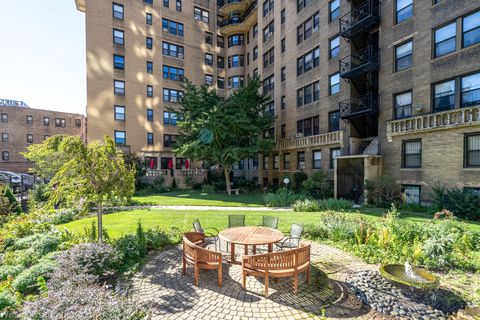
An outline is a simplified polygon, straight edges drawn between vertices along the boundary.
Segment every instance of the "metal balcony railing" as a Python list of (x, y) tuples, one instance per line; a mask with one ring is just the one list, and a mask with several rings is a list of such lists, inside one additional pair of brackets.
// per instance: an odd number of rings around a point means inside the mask
[(378, 70), (379, 66), (379, 50), (371, 46), (367, 46), (367, 47), (347, 57), (342, 59), (339, 61), (340, 75), (344, 78), (350, 79), (355, 77), (363, 73), (371, 71)]
[(223, 20), (219, 25), (221, 28), (232, 24), (239, 24), (245, 21), (248, 16), (256, 9), (257, 5), (257, 1), (254, 1), (241, 16), (237, 16), (228, 18)]
[(340, 18), (340, 29), (342, 37), (350, 39), (359, 33), (365, 31), (369, 31), (373, 27), (378, 25), (380, 21), (380, 5), (378, 0), (367, 0), (362, 4), (354, 9), (350, 12)]
[(339, 103), (340, 113), (340, 117), (343, 119), (349, 119), (362, 117), (366, 115), (372, 115), (378, 113), (378, 95), (372, 94), (374, 93), (370, 93), (363, 96), (357, 97), (351, 97), (350, 99), (343, 101)]

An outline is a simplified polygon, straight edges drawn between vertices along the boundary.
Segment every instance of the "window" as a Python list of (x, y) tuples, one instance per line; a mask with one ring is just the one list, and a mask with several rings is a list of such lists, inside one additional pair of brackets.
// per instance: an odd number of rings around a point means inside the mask
[(182, 10), (182, 0), (176, 0), (176, 10), (179, 12), (183, 11)]
[(161, 169), (173, 169), (173, 163), (172, 158), (168, 157), (162, 157), (161, 160)]
[(284, 154), (283, 165), (284, 169), (286, 170), (290, 169), (290, 155), (291, 154), (288, 153)]
[(224, 89), (225, 87), (225, 79), (222, 77), (217, 77), (217, 88), (220, 89)]
[(66, 120), (63, 118), (56, 118), (55, 121), (55, 126), (58, 127), (66, 127)]
[(149, 145), (153, 145), (154, 143), (154, 138), (153, 133), (147, 133), (147, 144)]
[(147, 97), (153, 97), (153, 86), (151, 85), (147, 85)]
[(464, 152), (465, 162), (465, 167), (480, 167), (480, 134), (470, 134), (465, 136), (465, 148)]
[(49, 126), (50, 124), (50, 118), (48, 117), (44, 117), (44, 122), (43, 120), (44, 126)]
[(167, 148), (171, 148), (175, 146), (176, 142), (176, 136), (174, 135), (164, 134), (164, 147)]
[(281, 24), (284, 24), (286, 20), (286, 15), (285, 8), (281, 10)]
[(145, 167), (146, 169), (155, 170), (158, 168), (158, 158), (156, 157), (145, 157), (144, 159)]
[(298, 152), (297, 155), (297, 169), (301, 170), (305, 169), (305, 152)]
[(176, 22), (175, 21), (163, 18), (162, 21), (162, 30), (171, 34), (174, 35), (182, 37), (184, 36), (184, 26), (182, 23)]
[(312, 168), (315, 169), (321, 169), (321, 163), (322, 155), (320, 150), (317, 150), (312, 152)]
[(339, 56), (340, 50), (340, 37), (338, 36), (335, 37), (329, 40), (329, 58), (332, 59)]
[(300, 107), (311, 103), (314, 101), (318, 101), (320, 96), (320, 83), (321, 82), (317, 81), (315, 82), (297, 90), (297, 107)]
[(299, 44), (311, 37), (313, 34), (319, 30), (320, 18), (320, 14), (321, 13), (317, 12), (309, 18), (297, 28), (297, 44)]
[(480, 73), (476, 73), (471, 75), (462, 77), (461, 80), (461, 106), (466, 107), (480, 104)]
[(283, 83), (286, 79), (286, 69), (287, 68), (283, 67), (281, 69), (281, 80)]
[(244, 77), (242, 76), (234, 76), (228, 78), (228, 87), (233, 89), (242, 87), (244, 84)]
[(177, 170), (186, 169), (186, 165), (187, 159), (183, 158), (176, 158), (175, 161), (175, 167)]
[(181, 97), (183, 97), (184, 92), (179, 90), (164, 88), (163, 91), (163, 100), (164, 102), (168, 102), (177, 103)]
[(1, 116), (1, 122), (3, 123), (7, 123), (8, 121), (8, 114), (4, 113), (2, 113)]
[(286, 40), (287, 39), (283, 38), (281, 40), (281, 53), (284, 53), (286, 50)]
[(335, 20), (336, 19), (340, 16), (340, 0), (333, 0), (329, 2), (329, 20), (330, 22)]
[(230, 35), (228, 38), (228, 48), (230, 48), (236, 46), (242, 46), (244, 43), (244, 35), (242, 34), (233, 34), (235, 35)]
[(183, 81), (184, 79), (184, 69), (180, 68), (173, 67), (171, 66), (163, 65), (163, 77), (164, 79), (168, 79), (174, 81)]
[(116, 144), (119, 145), (125, 145), (126, 143), (126, 132), (124, 131), (114, 131), (114, 139)]
[(209, 32), (205, 32), (205, 42), (206, 44), (213, 45), (213, 33)]
[(79, 119), (75, 119), (74, 124), (75, 122), (75, 127), (81, 127), (81, 120)]
[(9, 161), (9, 152), (7, 151), (2, 151), (2, 160), (5, 161)]
[(340, 130), (340, 113), (338, 110), (329, 113), (329, 132), (338, 131)]
[(175, 112), (165, 111), (164, 114), (164, 123), (165, 125), (169, 125), (176, 126), (177, 124), (177, 115)]
[(7, 133), (2, 133), (2, 142), (9, 142), (9, 134)]
[(153, 4), (153, 0), (143, 0), (143, 2), (151, 5)]
[(280, 166), (280, 159), (279, 155), (274, 155), (273, 158), (273, 168), (274, 170), (278, 170)]
[(205, 64), (211, 66), (213, 66), (213, 54), (207, 53), (205, 53)]
[(33, 117), (28, 115), (26, 117), (26, 124), (33, 124)]
[(402, 141), (402, 168), (421, 168), (421, 159), (422, 145), (421, 140), (412, 140), (408, 141)]
[(113, 55), (113, 59), (114, 67), (115, 69), (124, 70), (125, 66), (125, 57), (121, 55)]
[(148, 49), (152, 49), (153, 47), (153, 39), (150, 37), (146, 37), (146, 48)]
[(312, 3), (315, 0), (297, 0), (297, 13), (299, 12)]
[(269, 12), (273, 12), (274, 8), (274, 0), (265, 0), (263, 3), (263, 17), (265, 17)]
[(256, 24), (253, 26), (252, 35), (253, 33), (253, 38), (255, 39), (258, 34), (258, 24)]
[(258, 58), (258, 47), (254, 47), (253, 50), (253, 61), (257, 60)]
[(313, 117), (297, 121), (297, 134), (299, 134), (304, 137), (308, 136), (317, 135), (319, 134), (319, 116), (314, 116), (316, 117)]
[(205, 76), (205, 85), (209, 86), (213, 86), (213, 75), (207, 74)]
[(319, 47), (316, 48), (308, 52), (304, 55), (297, 59), (297, 76), (299, 76), (319, 66), (320, 56), (320, 51)]
[(209, 23), (209, 11), (203, 9), (198, 7), (194, 7), (194, 18), (197, 20), (202, 21), (206, 23)]
[(266, 94), (274, 90), (274, 75), (273, 75), (269, 77), (265, 79), (264, 78), (263, 85), (263, 93)]
[(421, 187), (418, 185), (403, 185), (403, 191), (405, 195), (405, 202), (408, 204), (420, 204), (421, 200), (421, 196), (420, 198), (421, 192)]
[(266, 52), (263, 56), (263, 68), (265, 68), (269, 66), (274, 64), (274, 56), (275, 58), (274, 52), (274, 48), (272, 48)]
[(275, 114), (275, 106), (274, 101), (271, 101), (266, 104), (266, 111), (273, 117)]
[(433, 89), (434, 91), (434, 112), (449, 110), (455, 108), (455, 80), (451, 80), (436, 84), (435, 84)]
[(234, 55), (228, 57), (228, 68), (243, 67), (244, 65), (244, 55)]
[(154, 115), (153, 117), (154, 113), (153, 109), (147, 109), (147, 121), (151, 121), (155, 120), (153, 119), (154, 117)]
[(395, 71), (400, 71), (408, 68), (412, 66), (413, 47), (413, 43), (411, 39), (410, 41), (400, 45), (395, 48)]
[(462, 29), (462, 43), (464, 48), (471, 46), (475, 44), (480, 43), (480, 10), (474, 13), (463, 18)]
[(153, 23), (153, 19), (152, 14), (147, 12), (146, 15), (146, 25), (152, 25)]
[(339, 73), (336, 73), (330, 76), (329, 77), (329, 94), (332, 95), (338, 94), (340, 91), (340, 77)]
[(124, 96), (125, 94), (125, 81), (118, 80), (114, 80), (114, 94), (117, 96)]
[(407, 91), (409, 92), (399, 93), (401, 94), (396, 94), (394, 98), (394, 107), (395, 111), (394, 115), (395, 119), (400, 119), (410, 117), (412, 116), (412, 91)]
[(113, 29), (113, 43), (116, 44), (120, 45), (124, 45), (124, 31), (117, 29)]
[(116, 106), (118, 105), (114, 106), (114, 118), (115, 120), (124, 121), (125, 119), (125, 107), (123, 106)]
[(413, 16), (413, 0), (396, 0), (396, 22), (397, 24), (408, 19)]
[(164, 55), (177, 58), (184, 59), (184, 47), (179, 45), (176, 45), (171, 43), (165, 42), (163, 42), (162, 52), (163, 54)]
[(264, 170), (268, 170), (269, 168), (269, 157), (267, 156), (263, 156), (263, 168)]
[(272, 37), (274, 33), (274, 21), (272, 20), (263, 30), (263, 42), (265, 42), (271, 38), (269, 37)]
[(221, 69), (224, 69), (225, 65), (225, 58), (221, 56), (217, 56), (217, 67)]
[(33, 134), (28, 134), (27, 133), (26, 138), (27, 143), (33, 143)]
[(124, 6), (120, 4), (114, 3), (113, 4), (113, 17), (117, 19), (122, 20), (124, 19)]
[(437, 29), (434, 32), (434, 40), (435, 44), (434, 53), (434, 57), (439, 57), (455, 51), (456, 49), (456, 21), (447, 25)]
[(281, 109), (284, 110), (286, 109), (286, 96), (282, 96), (281, 99)]
[(217, 46), (221, 48), (224, 48), (225, 44), (224, 43), (224, 37), (222, 36), (217, 36)]
[(285, 139), (286, 137), (286, 126), (287, 125), (283, 124), (281, 126), (281, 139)]
[(146, 64), (146, 72), (150, 74), (153, 74), (153, 62), (149, 61), (147, 61)]
[(340, 156), (341, 156), (341, 149), (339, 148), (334, 148), (330, 149), (330, 169), (334, 169), (335, 163), (335, 159)]

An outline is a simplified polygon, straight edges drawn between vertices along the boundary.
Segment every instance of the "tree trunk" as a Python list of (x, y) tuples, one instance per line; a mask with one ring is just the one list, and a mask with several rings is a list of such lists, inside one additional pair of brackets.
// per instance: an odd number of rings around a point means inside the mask
[(230, 196), (231, 190), (230, 177), (229, 175), (230, 171), (230, 167), (228, 166), (224, 166), (224, 171), (226, 184), (226, 188), (227, 194), (229, 194)]
[(100, 202), (98, 202), (97, 205), (97, 211), (98, 227), (98, 231), (97, 229), (98, 236), (97, 238), (99, 243), (103, 242), (103, 232), (102, 213), (102, 206)]

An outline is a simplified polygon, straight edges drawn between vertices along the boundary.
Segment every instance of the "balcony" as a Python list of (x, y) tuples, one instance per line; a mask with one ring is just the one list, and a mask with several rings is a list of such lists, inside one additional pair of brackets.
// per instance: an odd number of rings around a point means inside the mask
[(254, 1), (247, 9), (242, 16), (236, 17), (232, 17), (224, 19), (220, 24), (222, 34), (227, 35), (227, 36), (234, 33), (245, 33), (249, 31), (254, 25), (257, 21), (258, 14), (257, 9), (257, 1)]
[(285, 139), (277, 141), (276, 149), (282, 151), (286, 150), (321, 146), (325, 145), (338, 144), (343, 145), (343, 131), (334, 131), (312, 136), (303, 137), (299, 138)]
[(368, 0), (361, 5), (353, 9), (354, 10), (340, 18), (340, 24), (341, 36), (345, 38), (350, 39), (361, 32), (368, 31), (373, 27), (378, 25), (380, 21), (380, 5), (378, 0)]
[(367, 47), (339, 61), (340, 73), (341, 77), (348, 79), (352, 79), (362, 74), (370, 71), (374, 71), (379, 69), (379, 55), (378, 51), (371, 46), (367, 46)]
[(438, 130), (444, 130), (448, 129), (473, 126), (474, 125), (480, 125), (480, 106), (476, 106), (456, 109), (411, 117), (409, 118), (387, 121), (387, 131), (386, 133), (388, 142), (392, 142), (393, 137), (410, 134), (414, 134)]
[(249, 6), (255, 1), (256, 3), (256, 0), (224, 0), (218, 3), (218, 5), (220, 14), (227, 16), (235, 12), (244, 12), (249, 9)]
[(354, 119), (364, 117), (364, 116), (377, 114), (378, 110), (378, 96), (370, 93), (360, 97), (353, 97), (347, 100), (343, 101), (339, 103), (340, 109), (340, 117), (343, 119)]

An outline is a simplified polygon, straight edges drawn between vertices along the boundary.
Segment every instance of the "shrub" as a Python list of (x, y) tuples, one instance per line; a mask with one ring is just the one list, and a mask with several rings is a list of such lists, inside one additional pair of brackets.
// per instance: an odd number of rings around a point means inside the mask
[(121, 238), (120, 238), (113, 242), (113, 247), (118, 251), (120, 255), (120, 259), (118, 269), (123, 272), (131, 269), (135, 270), (143, 259), (146, 251), (144, 246), (145, 244), (142, 245), (138, 240), (138, 238), (134, 235), (127, 235)]
[(442, 209), (444, 210), (435, 213), (434, 215), (434, 219), (437, 220), (452, 220), (455, 218), (452, 212), (446, 209)]
[(171, 188), (172, 190), (176, 190), (177, 189), (177, 185), (176, 180), (174, 177), (172, 181)]
[(12, 207), (7, 197), (0, 196), (0, 216), (6, 216), (12, 213)]
[(298, 200), (303, 200), (308, 198), (308, 195), (300, 193), (296, 193), (289, 191), (287, 192), (287, 188), (279, 188), (275, 193), (271, 192), (264, 195), (264, 201), (266, 206), (271, 207), (285, 207), (290, 205), (294, 203)]
[(145, 312), (128, 301), (124, 298), (114, 294), (98, 286), (92, 285), (73, 285), (67, 284), (55, 290), (49, 290), (47, 296), (38, 300), (31, 302), (27, 302), (20, 314), (20, 319), (31, 320), (58, 320), (71, 319), (94, 320), (100, 319), (117, 320), (139, 320), (145, 318)]
[(165, 190), (164, 184), (165, 180), (163, 176), (158, 176), (153, 180), (152, 187), (153, 191), (156, 192), (164, 192)]
[[(0, 281), (4, 281), (5, 280), (10, 276), (14, 277), (20, 273), (23, 269), (24, 268), (20, 265), (3, 265), (1, 266), (0, 267)], [(1, 311), (1, 306), (0, 309)]]
[(293, 189), (297, 191), (300, 191), (302, 186), (302, 183), (308, 179), (308, 175), (303, 172), (295, 172), (293, 176)]
[(50, 191), (49, 185), (47, 184), (41, 183), (43, 184), (37, 184), (33, 186), (34, 187), (29, 190), (29, 204), (34, 208), (38, 207), (44, 204), (48, 201), (49, 197), (48, 196), (48, 191)]
[(54, 270), (55, 266), (55, 262), (49, 259), (42, 259), (36, 264), (27, 269), (23, 270), (12, 282), (12, 287), (17, 291), (21, 293), (34, 292), (38, 288), (37, 283), (37, 277), (49, 277), (50, 273)]
[[(0, 294), (0, 310), (6, 310), (4, 309), (9, 308), (13, 307), (16, 303), (16, 300), (14, 295), (7, 291), (1, 291)], [(1, 316), (2, 314), (0, 313), (0, 318), (2, 319), (6, 319), (2, 317)]]
[(203, 184), (201, 187), (201, 192), (203, 193), (212, 194), (217, 192), (217, 190), (215, 186), (207, 184)]
[(314, 173), (309, 176), (307, 180), (303, 181), (301, 185), (303, 189), (307, 192), (313, 197), (322, 199), (334, 196), (333, 195), (333, 189), (330, 182), (327, 180), (327, 176), (324, 172), (320, 171)]
[(342, 199), (338, 199), (330, 198), (329, 199), (319, 200), (318, 202), (320, 210), (332, 210), (336, 211), (349, 210), (353, 207), (353, 203), (350, 201)]
[(14, 248), (18, 250), (23, 249), (27, 249), (31, 248), (39, 256), (47, 255), (46, 254), (57, 250), (60, 243), (60, 239), (56, 236), (51, 234), (36, 234), (17, 240), (14, 245)]
[(23, 211), (20, 205), (16, 199), (11, 189), (12, 188), (7, 187), (4, 192), (4, 197), (6, 197), (10, 203), (12, 210), (12, 212), (19, 214), (23, 213)]
[(433, 207), (438, 210), (446, 209), (452, 212), (456, 217), (479, 221), (480, 219), (480, 195), (472, 191), (456, 188), (448, 189), (442, 186), (437, 185), (432, 188)]
[(381, 178), (374, 181), (366, 180), (365, 184), (365, 188), (368, 192), (368, 203), (373, 204), (378, 207), (389, 207), (393, 203), (399, 204), (401, 201), (401, 185), (397, 184), (393, 178), (388, 176), (382, 176)]
[(304, 199), (306, 200), (297, 200), (293, 205), (293, 210), (296, 212), (315, 212), (320, 211), (320, 207), (318, 201), (309, 199)]

